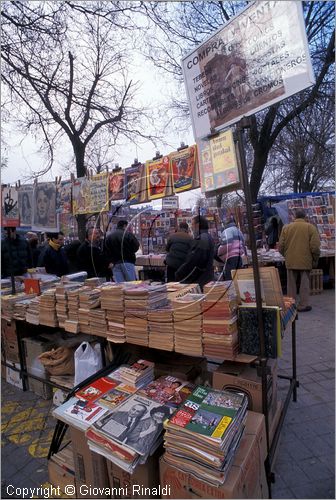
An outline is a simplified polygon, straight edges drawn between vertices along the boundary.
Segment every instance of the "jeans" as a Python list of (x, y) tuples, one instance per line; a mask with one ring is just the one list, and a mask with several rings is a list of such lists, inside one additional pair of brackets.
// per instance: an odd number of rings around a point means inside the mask
[(300, 278), (299, 301), (299, 307), (302, 308), (309, 306), (310, 298), (310, 271), (298, 270), (287, 269), (287, 295), (292, 296), (296, 301), (297, 297), (297, 281), (298, 275)]
[(231, 257), (226, 260), (223, 271), (223, 279), (226, 280), (232, 280), (233, 278), (231, 274), (232, 269), (234, 271), (238, 269), (242, 268), (243, 262), (242, 264), (242, 259), (239, 255), (235, 257)]
[(123, 263), (119, 263), (114, 265), (113, 268), (113, 277), (114, 281), (118, 283), (128, 281), (133, 281), (137, 280), (136, 272), (135, 270), (135, 266), (133, 263), (125, 262)]

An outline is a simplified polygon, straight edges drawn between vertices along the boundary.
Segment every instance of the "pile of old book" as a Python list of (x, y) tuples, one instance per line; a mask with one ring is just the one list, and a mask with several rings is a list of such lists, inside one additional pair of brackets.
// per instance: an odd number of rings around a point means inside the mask
[(27, 295), (24, 293), (19, 293), (15, 295), (10, 294), (1, 296), (1, 314), (2, 318), (7, 320), (10, 321), (13, 317), (15, 304), (21, 300), (26, 299)]
[(101, 288), (101, 308), (105, 310), (106, 314), (107, 326), (106, 336), (109, 341), (117, 343), (122, 343), (126, 342), (124, 322), (124, 288), (123, 284), (111, 283)]
[(233, 460), (237, 448), (244, 430), (247, 413), (247, 397), (242, 393), (227, 391), (220, 391), (208, 388), (199, 385), (186, 400), (164, 424), (166, 431), (164, 437), (164, 444), (166, 451), (164, 456), (166, 462), (214, 485), (220, 485), (224, 483)]
[(89, 313), (89, 317), (90, 333), (93, 335), (104, 337), (106, 338), (107, 332), (107, 326), (106, 313), (105, 309), (97, 308), (95, 309), (90, 309)]
[(26, 321), (33, 324), (38, 325), (39, 323), (39, 310), (40, 296), (39, 296), (32, 299), (26, 311)]
[(39, 323), (47, 326), (54, 327), (58, 326), (58, 319), (56, 313), (56, 306), (57, 308), (56, 299), (56, 293), (55, 288), (53, 288), (43, 292), (40, 297), (39, 308)]
[(148, 311), (157, 309), (164, 307), (168, 304), (166, 284), (155, 284), (141, 283), (130, 286), (125, 286), (124, 291), (124, 302), (125, 324), (126, 340), (131, 343), (146, 346), (148, 346), (149, 341), (148, 332), (148, 324), (147, 317)]
[(232, 281), (209, 282), (204, 288), (205, 299), (202, 304), (203, 318), (203, 353), (207, 358), (223, 360), (224, 359), (234, 359), (238, 353), (239, 348), (238, 339), (237, 314), (237, 309), (238, 303), (235, 288)]
[(149, 343), (149, 347), (154, 348), (170, 351), (174, 351), (174, 334), (173, 311), (172, 307), (167, 307), (154, 310), (148, 312)]
[(80, 306), (78, 311), (79, 317), (79, 330), (83, 333), (91, 334), (90, 321), (89, 313), (91, 309), (99, 308), (100, 304), (100, 295), (101, 291), (97, 288), (92, 288), (88, 286), (84, 286), (81, 290), (79, 297)]
[(74, 333), (79, 333), (79, 316), (78, 312), (79, 308), (79, 296), (81, 292), (82, 285), (78, 283), (72, 288), (67, 290), (67, 297), (68, 315), (68, 319), (64, 322), (64, 326), (65, 330)]
[(171, 302), (173, 310), (175, 340), (174, 338), (175, 351), (193, 356), (202, 356), (203, 352), (202, 345), (202, 303), (205, 299), (205, 295), (199, 294), (188, 293), (182, 297), (174, 298)]
[(119, 375), (121, 381), (134, 387), (138, 389), (150, 383), (154, 378), (154, 363), (146, 360), (141, 359), (129, 366), (124, 366), (120, 368)]
[(15, 302), (14, 301), (13, 308), (13, 319), (25, 321), (26, 317), (26, 312), (29, 305), (31, 301), (35, 296), (36, 295), (29, 296), (25, 295), (26, 298), (22, 298), (22, 299)]

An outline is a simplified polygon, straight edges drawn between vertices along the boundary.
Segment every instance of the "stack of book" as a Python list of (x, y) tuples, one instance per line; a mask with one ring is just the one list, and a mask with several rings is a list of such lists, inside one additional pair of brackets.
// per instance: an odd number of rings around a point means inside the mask
[(89, 314), (90, 334), (100, 336), (106, 338), (107, 332), (107, 326), (106, 313), (105, 309), (102, 309), (99, 308), (95, 309), (90, 309)]
[(78, 283), (77, 286), (67, 291), (68, 318), (65, 322), (64, 329), (72, 333), (77, 333), (80, 331), (78, 310), (79, 308), (79, 295), (83, 287), (82, 285)]
[(237, 315), (237, 309), (238, 303), (235, 288), (232, 281), (227, 281), (223, 282), (211, 282), (204, 286), (204, 293), (206, 298), (202, 305), (203, 317), (203, 355), (209, 358), (222, 360), (225, 359), (234, 359), (238, 353), (239, 347), (238, 338)]
[(149, 347), (169, 351), (174, 351), (174, 334), (173, 311), (172, 307), (162, 308), (163, 309), (152, 310), (148, 312), (149, 343)]
[(69, 283), (65, 284), (61, 283), (56, 286), (56, 309), (58, 322), (60, 327), (65, 328), (65, 321), (68, 320), (68, 309), (67, 292), (73, 288), (77, 284)]
[(26, 321), (33, 324), (38, 325), (39, 323), (39, 310), (40, 296), (39, 296), (32, 299), (26, 311)]
[(91, 334), (90, 321), (89, 313), (91, 309), (99, 308), (100, 304), (100, 289), (92, 289), (86, 286), (81, 289), (79, 296), (79, 304), (80, 306), (78, 310), (79, 320), (79, 330), (84, 333)]
[(181, 297), (177, 298), (172, 301), (174, 324), (175, 340), (174, 338), (175, 351), (193, 356), (202, 356), (203, 352), (202, 345), (202, 303), (205, 298), (205, 294), (193, 294), (189, 293)]
[(130, 366), (125, 366), (121, 367), (118, 371), (120, 381), (130, 385), (138, 389), (149, 384), (154, 378), (154, 363), (143, 359), (139, 359), (138, 361), (134, 363)]
[(25, 321), (26, 317), (26, 312), (31, 300), (36, 296), (34, 295), (31, 296), (26, 296), (27, 298), (14, 302), (13, 309), (13, 319)]
[(91, 277), (93, 278), (89, 278), (85, 279), (84, 284), (84, 285), (89, 287), (92, 288), (96, 288), (103, 284), (106, 280), (105, 278), (97, 277)]
[(58, 319), (56, 313), (56, 306), (57, 308), (56, 299), (56, 292), (54, 288), (49, 290), (44, 291), (40, 297), (39, 310), (39, 323), (47, 326), (54, 327), (58, 326)]
[(231, 391), (220, 391), (209, 388), (198, 386), (188, 398), (164, 424), (166, 431), (164, 438), (166, 451), (164, 457), (166, 462), (205, 481), (218, 486), (224, 483), (231, 465), (244, 430), (247, 413), (247, 397), (243, 394)]
[(115, 283), (104, 286), (101, 289), (101, 308), (106, 311), (107, 327), (106, 337), (109, 341), (117, 343), (122, 343), (126, 342), (124, 322), (124, 289), (123, 284), (119, 284)]
[(15, 304), (20, 301), (25, 299), (28, 297), (35, 297), (35, 295), (29, 296), (28, 296), (24, 293), (19, 293), (15, 295), (10, 294), (8, 295), (2, 295), (1, 298), (1, 314), (2, 318), (7, 320), (10, 321), (13, 317)]

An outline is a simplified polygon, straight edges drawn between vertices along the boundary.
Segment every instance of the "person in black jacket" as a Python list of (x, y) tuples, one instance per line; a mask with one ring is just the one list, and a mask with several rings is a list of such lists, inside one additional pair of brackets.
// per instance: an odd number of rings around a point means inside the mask
[(129, 231), (127, 231), (128, 222), (125, 220), (119, 220), (116, 230), (107, 235), (105, 243), (108, 259), (113, 265), (113, 278), (115, 282), (133, 281), (137, 279), (135, 269), (136, 255), (135, 255), (140, 246), (136, 237)]
[(184, 263), (187, 258), (192, 242), (192, 238), (189, 232), (189, 225), (185, 222), (181, 222), (177, 231), (173, 234), (169, 236), (166, 247), (167, 255), (165, 260), (167, 265), (167, 282), (175, 281), (175, 273), (180, 266)]
[(26, 240), (16, 233), (16, 227), (5, 228), (6, 236), (2, 241), (1, 250), (1, 274), (2, 278), (10, 277), (11, 275), (16, 276), (22, 275), (26, 273), (30, 260), (29, 248)]
[(175, 274), (176, 279), (184, 283), (198, 283), (202, 290), (204, 285), (214, 279), (214, 274), (213, 263), (215, 251), (214, 248), (214, 243), (208, 232), (208, 222), (206, 218), (201, 216), (195, 216), (192, 221), (192, 228), (194, 237), (188, 257), (185, 263), (181, 265)]
[(100, 277), (106, 277), (108, 272), (108, 264), (104, 254), (99, 246), (100, 242), (100, 230), (94, 227), (90, 227), (86, 232), (86, 239), (79, 247), (77, 251), (77, 256), (78, 266), (80, 271), (86, 271), (88, 275), (88, 278), (99, 276)]
[(63, 246), (64, 236), (62, 232), (56, 233), (47, 233), (48, 241), (48, 245), (42, 257), (42, 266), (45, 267), (47, 273), (56, 275), (60, 277), (68, 273), (69, 272), (67, 258)]
[(39, 243), (37, 234), (33, 232), (28, 232), (26, 235), (29, 250), (30, 254), (30, 267), (35, 268), (38, 266), (38, 262), (40, 253), (40, 249), (38, 245)]

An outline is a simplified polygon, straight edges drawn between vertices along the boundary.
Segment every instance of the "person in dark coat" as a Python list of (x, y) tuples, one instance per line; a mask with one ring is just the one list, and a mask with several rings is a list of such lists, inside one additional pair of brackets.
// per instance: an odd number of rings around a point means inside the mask
[(40, 249), (37, 234), (33, 232), (28, 232), (26, 236), (27, 238), (28, 245), (30, 254), (30, 267), (36, 268), (38, 266), (38, 262), (40, 253)]
[(48, 245), (46, 249), (42, 258), (42, 266), (45, 267), (47, 273), (56, 275), (60, 277), (67, 274), (69, 271), (68, 264), (65, 252), (63, 246), (64, 236), (62, 232), (56, 233), (48, 233), (47, 237), (49, 240)]
[(69, 274), (76, 273), (80, 271), (81, 271), (78, 260), (77, 256), (77, 252), (80, 246), (81, 246), (81, 242), (79, 239), (75, 239), (64, 246), (64, 250), (67, 258), (69, 270)]
[(25, 274), (29, 265), (30, 261), (29, 249), (27, 241), (22, 237), (16, 233), (16, 227), (12, 227), (10, 228), (5, 228), (6, 236), (2, 241), (1, 250), (1, 274), (2, 278), (10, 277), (11, 275), (18, 276)]
[(86, 232), (86, 239), (79, 247), (77, 251), (77, 259), (80, 272), (81, 271), (86, 271), (88, 275), (88, 278), (99, 276), (100, 277), (106, 277), (108, 272), (108, 264), (106, 258), (99, 245), (100, 243), (100, 230), (94, 227), (90, 227)]
[(203, 290), (203, 286), (214, 279), (214, 272), (213, 263), (215, 251), (214, 247), (214, 243), (208, 232), (208, 222), (206, 218), (201, 216), (195, 216), (192, 221), (192, 228), (194, 237), (188, 257), (185, 263), (181, 265), (175, 274), (176, 279), (184, 283), (198, 283)]
[(170, 235), (168, 239), (166, 248), (167, 254), (165, 261), (167, 266), (167, 282), (175, 281), (175, 273), (177, 270), (186, 260), (191, 247), (192, 242), (192, 238), (189, 232), (189, 225), (185, 222), (180, 222), (178, 230), (174, 234)]
[(137, 279), (135, 269), (136, 253), (140, 246), (138, 240), (131, 232), (127, 230), (128, 222), (125, 220), (119, 220), (116, 230), (108, 234), (105, 241), (106, 253), (108, 259), (113, 265), (113, 278), (115, 282), (133, 281)]
[(268, 223), (268, 225), (266, 229), (265, 227), (265, 232), (267, 236), (267, 239), (268, 245), (270, 249), (274, 249), (279, 239), (279, 226), (277, 218), (273, 216)]

